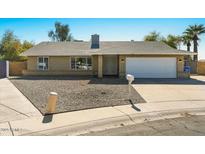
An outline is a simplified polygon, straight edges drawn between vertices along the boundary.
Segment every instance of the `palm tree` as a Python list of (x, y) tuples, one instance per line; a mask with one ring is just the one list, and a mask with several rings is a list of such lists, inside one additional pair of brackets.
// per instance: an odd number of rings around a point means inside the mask
[(60, 42), (67, 41), (71, 41), (73, 40), (73, 36), (71, 35), (69, 25), (65, 24), (66, 25), (59, 23), (61, 22), (55, 22), (55, 30), (52, 30), (48, 32), (48, 37), (51, 38), (52, 41)]
[(147, 35), (144, 37), (144, 41), (161, 41), (161, 38), (160, 33), (159, 33), (155, 31), (151, 32)]
[(183, 44), (187, 46), (187, 51), (190, 51), (190, 49), (192, 38), (191, 36), (185, 34), (185, 35), (182, 36), (182, 40)]
[(181, 49), (181, 45), (182, 41), (183, 41), (181, 36), (177, 35), (176, 37), (175, 35), (175, 41), (178, 49), (180, 50)]
[(180, 49), (182, 40), (182, 37), (181, 36), (177, 36), (169, 34), (166, 39), (165, 37), (162, 41), (171, 47), (177, 49), (177, 48)]
[[(205, 33), (205, 28), (203, 24), (198, 24), (200, 25), (194, 24), (196, 25), (189, 25), (187, 29), (185, 30), (184, 34), (190, 36), (192, 39), (194, 47), (193, 46), (193, 51), (197, 53), (198, 53), (198, 43), (199, 37), (200, 35)], [(198, 55), (194, 55), (194, 61), (197, 61), (198, 59)]]

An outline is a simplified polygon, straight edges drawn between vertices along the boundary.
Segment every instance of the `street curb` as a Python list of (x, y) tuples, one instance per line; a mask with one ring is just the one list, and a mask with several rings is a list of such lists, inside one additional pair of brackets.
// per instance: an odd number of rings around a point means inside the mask
[(195, 115), (205, 115), (205, 108), (194, 108), (190, 109), (189, 107), (189, 109), (169, 110), (160, 111), (143, 113), (139, 113), (120, 116), (109, 118), (93, 121), (64, 126), (62, 127), (46, 130), (35, 132), (24, 134), (21, 135), (26, 136), (53, 136), (58, 135), (62, 136), (69, 135), (67, 136), (72, 136), (81, 135), (93, 132), (100, 131), (108, 129), (116, 128), (130, 125), (144, 123), (146, 122), (160, 120), (165, 119), (169, 119), (181, 117), (187, 117)]

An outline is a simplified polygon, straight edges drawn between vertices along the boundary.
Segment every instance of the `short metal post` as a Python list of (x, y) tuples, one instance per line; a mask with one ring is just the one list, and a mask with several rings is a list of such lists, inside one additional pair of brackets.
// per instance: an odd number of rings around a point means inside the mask
[(48, 101), (47, 112), (50, 113), (54, 113), (56, 110), (56, 106), (57, 98), (58, 94), (55, 92), (50, 92), (50, 97), (49, 95)]
[(128, 89), (128, 99), (132, 100), (131, 99), (131, 84), (129, 80)]
[(130, 74), (127, 74), (126, 77), (128, 81), (128, 98), (131, 102), (131, 84), (134, 80), (134, 76)]

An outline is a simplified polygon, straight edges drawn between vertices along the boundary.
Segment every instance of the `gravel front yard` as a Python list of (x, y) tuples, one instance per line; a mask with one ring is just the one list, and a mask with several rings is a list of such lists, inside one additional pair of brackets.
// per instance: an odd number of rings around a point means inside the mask
[[(84, 78), (76, 77), (22, 77), (18, 78), (11, 78), (10, 80), (39, 110), (44, 114), (46, 113), (46, 109), (47, 101), (49, 94), (49, 92), (53, 91), (58, 93), (58, 97), (57, 108), (56, 113), (70, 111), (86, 109), (99, 107), (103, 107), (121, 105), (130, 104), (128, 97), (128, 90), (127, 81), (115, 78), (108, 78), (102, 79), (83, 77)], [(145, 103), (145, 101), (137, 92), (134, 88), (131, 88), (131, 96), (133, 103)]]

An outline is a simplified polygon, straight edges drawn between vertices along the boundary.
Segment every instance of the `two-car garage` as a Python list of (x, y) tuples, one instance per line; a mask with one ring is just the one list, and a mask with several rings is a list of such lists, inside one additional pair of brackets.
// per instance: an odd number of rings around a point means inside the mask
[(130, 74), (134, 75), (135, 78), (176, 78), (176, 71), (177, 67), (176, 66), (176, 57), (127, 57), (126, 60), (126, 74)]

